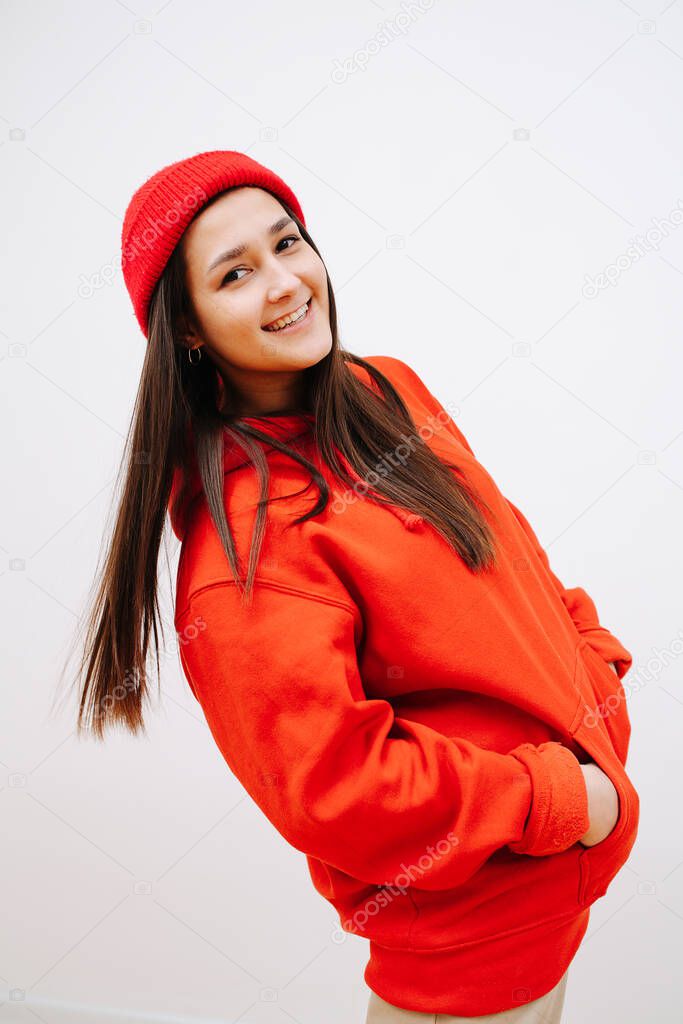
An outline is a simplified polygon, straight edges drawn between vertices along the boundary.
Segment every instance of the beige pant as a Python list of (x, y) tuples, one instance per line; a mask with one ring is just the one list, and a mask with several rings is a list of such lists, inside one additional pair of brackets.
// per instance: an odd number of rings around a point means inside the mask
[(564, 1001), (568, 972), (565, 973), (556, 986), (543, 996), (530, 1002), (501, 1012), (475, 1017), (464, 1017), (438, 1013), (425, 1013), (403, 1009), (387, 1002), (371, 990), (365, 1024), (463, 1024), (463, 1022), (477, 1022), (477, 1024), (559, 1024)]

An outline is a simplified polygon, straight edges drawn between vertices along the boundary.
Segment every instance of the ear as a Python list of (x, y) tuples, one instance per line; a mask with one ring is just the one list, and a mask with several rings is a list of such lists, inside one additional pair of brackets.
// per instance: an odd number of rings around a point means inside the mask
[(201, 338), (196, 331), (193, 326), (185, 315), (181, 314), (178, 323), (178, 339), (186, 348), (191, 348), (203, 343)]

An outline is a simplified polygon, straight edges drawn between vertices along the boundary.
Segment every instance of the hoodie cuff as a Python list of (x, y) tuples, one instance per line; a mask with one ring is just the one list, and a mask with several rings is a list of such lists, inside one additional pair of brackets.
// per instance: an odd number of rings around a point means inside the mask
[(572, 846), (589, 829), (588, 795), (580, 763), (570, 749), (557, 741), (548, 741), (538, 745), (523, 743), (509, 753), (523, 763), (529, 772), (532, 783), (531, 807), (520, 839), (507, 845), (512, 852), (540, 856), (562, 852)]

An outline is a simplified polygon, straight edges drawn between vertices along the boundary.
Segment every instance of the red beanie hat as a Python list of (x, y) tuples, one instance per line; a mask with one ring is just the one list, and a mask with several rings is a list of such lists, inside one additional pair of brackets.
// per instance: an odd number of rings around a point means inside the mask
[(148, 312), (151, 295), (177, 243), (188, 225), (200, 208), (219, 192), (242, 185), (253, 185), (267, 190), (286, 203), (305, 226), (304, 216), (296, 196), (281, 178), (272, 171), (241, 152), (217, 150), (200, 153), (162, 168), (140, 186), (130, 201), (125, 214), (121, 239), (123, 276), (136, 316), (144, 335), (148, 336)]

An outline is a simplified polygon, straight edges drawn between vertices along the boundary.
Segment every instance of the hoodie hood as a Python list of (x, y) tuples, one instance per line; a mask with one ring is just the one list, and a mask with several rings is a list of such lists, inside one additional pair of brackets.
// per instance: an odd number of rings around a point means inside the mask
[[(193, 502), (204, 493), (192, 442), (192, 429), (188, 428), (189, 447), (192, 453), (189, 485), (184, 495), (181, 494), (184, 474), (179, 467), (174, 471), (168, 507), (173, 532), (182, 541), (187, 526), (187, 515)], [(256, 428), (280, 441), (287, 443), (314, 432), (314, 415), (311, 411), (243, 417), (240, 422)], [(224, 475), (251, 463), (240, 445), (232, 440), (226, 433), (224, 437), (223, 456)], [(389, 504), (383, 506), (395, 515), (407, 530), (413, 530), (424, 523), (423, 517), (400, 506)], [(363, 478), (357, 474), (342, 454), (338, 451), (339, 459), (356, 482), (363, 482)], [(386, 501), (384, 497), (365, 485), (368, 494), (374, 494)], [(264, 443), (266, 455), (276, 450)]]

